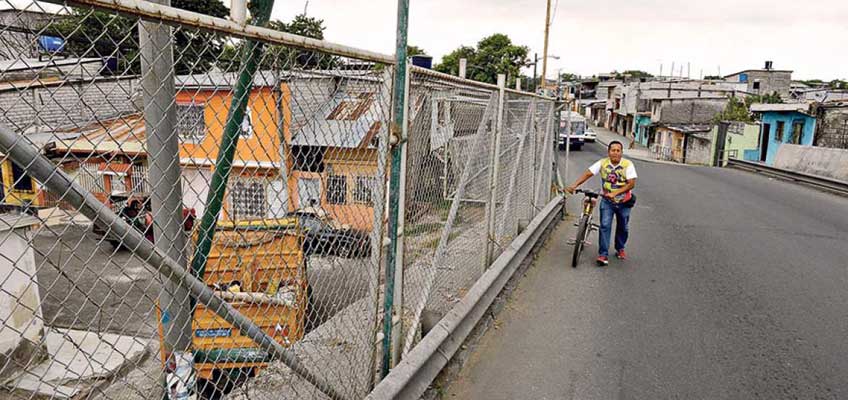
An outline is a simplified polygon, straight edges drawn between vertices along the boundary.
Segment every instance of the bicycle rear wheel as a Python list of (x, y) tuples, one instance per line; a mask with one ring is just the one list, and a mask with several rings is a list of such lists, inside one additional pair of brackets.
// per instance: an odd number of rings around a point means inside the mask
[(588, 229), (589, 220), (588, 215), (583, 215), (580, 221), (575, 241), (572, 259), (572, 267), (576, 268), (579, 262), (580, 256), (582, 252), (586, 238), (587, 233)]

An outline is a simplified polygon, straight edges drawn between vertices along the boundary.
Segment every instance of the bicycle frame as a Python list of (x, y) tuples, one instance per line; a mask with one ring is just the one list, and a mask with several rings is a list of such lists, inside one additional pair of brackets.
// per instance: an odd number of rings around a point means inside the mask
[(577, 236), (574, 241), (574, 252), (572, 258), (572, 267), (576, 268), (581, 254), (587, 238), (590, 232), (596, 229), (596, 225), (592, 221), (592, 216), (594, 209), (597, 205), (600, 194), (590, 191), (578, 191), (585, 195), (583, 202), (583, 211), (580, 218), (580, 222), (576, 225), (579, 227)]

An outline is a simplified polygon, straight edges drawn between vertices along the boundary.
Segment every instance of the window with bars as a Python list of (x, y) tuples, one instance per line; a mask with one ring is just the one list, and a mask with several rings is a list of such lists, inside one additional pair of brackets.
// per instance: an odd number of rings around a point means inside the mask
[(327, 180), (327, 202), (330, 204), (342, 205), (347, 203), (347, 177), (343, 175), (330, 175)]
[(177, 121), (176, 130), (181, 140), (188, 142), (198, 142), (202, 141), (205, 135), (205, 127), (204, 116), (205, 104), (177, 104)]
[(804, 120), (797, 120), (793, 122), (793, 131), (791, 141), (792, 144), (800, 145), (803, 131), (804, 127)]
[(360, 204), (373, 205), (373, 190), (376, 186), (377, 183), (376, 178), (369, 176), (357, 176), (355, 179), (355, 184), (353, 194), (353, 199), (354, 203)]
[(266, 182), (258, 180), (238, 180), (230, 187), (231, 212), (235, 220), (258, 218), (264, 218), (267, 214), (268, 208), (266, 192)]

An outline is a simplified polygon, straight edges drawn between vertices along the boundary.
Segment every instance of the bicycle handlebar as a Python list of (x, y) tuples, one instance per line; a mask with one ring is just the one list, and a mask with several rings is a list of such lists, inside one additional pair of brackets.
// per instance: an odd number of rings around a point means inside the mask
[(573, 193), (581, 193), (591, 197), (597, 197), (601, 195), (601, 193), (597, 191), (582, 189), (578, 189)]

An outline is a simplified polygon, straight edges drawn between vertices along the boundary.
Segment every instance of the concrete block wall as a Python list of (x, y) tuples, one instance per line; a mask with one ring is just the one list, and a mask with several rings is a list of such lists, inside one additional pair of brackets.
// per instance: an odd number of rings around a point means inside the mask
[(712, 142), (709, 138), (692, 135), (689, 139), (687, 144), (686, 161), (687, 164), (698, 165), (712, 165)]
[(727, 99), (664, 99), (655, 103), (652, 121), (657, 123), (672, 124), (705, 123), (713, 122), (715, 115), (723, 111), (728, 101)]
[(96, 78), (76, 81), (67, 81), (57, 85), (47, 85), (10, 89), (0, 92), (0, 122), (20, 132), (28, 133), (49, 131), (62, 127), (78, 127), (96, 121), (122, 114), (139, 112), (134, 102), (140, 94), (135, 92), (140, 88), (137, 79)]
[(848, 149), (848, 106), (843, 107), (824, 108), (823, 112), (817, 122), (816, 143), (817, 146), (842, 149)]
[(782, 168), (809, 174), (828, 177), (845, 181), (848, 181), (848, 149), (839, 149), (797, 145), (787, 144), (781, 144), (776, 154), (774, 166), (778, 168)]

